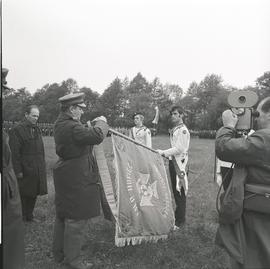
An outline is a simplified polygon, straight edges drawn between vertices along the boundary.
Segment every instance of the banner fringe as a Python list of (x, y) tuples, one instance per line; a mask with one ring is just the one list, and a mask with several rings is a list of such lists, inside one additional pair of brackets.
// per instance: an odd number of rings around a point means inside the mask
[(138, 245), (144, 242), (147, 242), (156, 243), (160, 240), (166, 240), (168, 237), (168, 235), (156, 235), (154, 236), (139, 236), (123, 238), (119, 238), (115, 237), (115, 245), (118, 247), (122, 247), (130, 245)]

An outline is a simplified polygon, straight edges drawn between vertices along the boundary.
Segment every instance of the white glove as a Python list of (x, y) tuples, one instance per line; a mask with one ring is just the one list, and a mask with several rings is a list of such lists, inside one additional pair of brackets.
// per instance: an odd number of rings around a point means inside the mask
[(248, 136), (252, 135), (255, 131), (256, 130), (251, 129), (248, 134), (247, 136)]
[(219, 185), (217, 186), (221, 186), (222, 182), (222, 176), (219, 174), (217, 174), (216, 177), (216, 183)]
[(98, 116), (100, 117), (96, 117), (94, 120), (93, 118), (93, 122), (97, 121), (101, 121), (99, 120), (106, 122), (107, 124), (107, 119), (103, 116)]
[(160, 149), (155, 150), (158, 151), (156, 152), (162, 156), (166, 156), (164, 154), (164, 151)]

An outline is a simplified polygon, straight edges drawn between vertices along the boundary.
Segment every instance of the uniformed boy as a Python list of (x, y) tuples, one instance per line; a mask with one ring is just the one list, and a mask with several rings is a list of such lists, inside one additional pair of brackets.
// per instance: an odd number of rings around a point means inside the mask
[(185, 223), (186, 207), (186, 197), (188, 189), (187, 173), (188, 153), (189, 146), (190, 140), (190, 134), (186, 126), (183, 121), (184, 111), (182, 107), (178, 106), (173, 106), (170, 112), (171, 120), (173, 127), (170, 131), (170, 138), (171, 148), (164, 150), (157, 150), (161, 155), (169, 158), (169, 170), (171, 179), (172, 187), (176, 205), (175, 216), (175, 225), (178, 227)]
[(130, 129), (129, 132), (129, 137), (130, 137), (136, 141), (146, 146), (151, 148), (152, 146), (151, 136), (151, 132), (147, 127), (143, 125), (144, 117), (142, 113), (138, 112), (139, 113), (134, 114), (134, 122), (135, 126)]

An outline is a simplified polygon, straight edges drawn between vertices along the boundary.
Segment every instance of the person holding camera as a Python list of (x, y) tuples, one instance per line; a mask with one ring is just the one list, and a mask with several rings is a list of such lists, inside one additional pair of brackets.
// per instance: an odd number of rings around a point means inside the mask
[(59, 98), (61, 108), (61, 112), (55, 123), (54, 130), (54, 136), (56, 148), (56, 154), (60, 157), (53, 169), (53, 174), (55, 190), (55, 199), (56, 215), (53, 239), (53, 253), (54, 257), (57, 262), (63, 262), (70, 267), (76, 269), (88, 269), (92, 267), (92, 263), (84, 261), (81, 256), (81, 251), (82, 241), (87, 223), (87, 219), (100, 215), (100, 191), (98, 170), (96, 161), (93, 155), (93, 146), (101, 143), (107, 135), (108, 130), (108, 126), (106, 118), (102, 116), (94, 119), (95, 124), (94, 127), (89, 126), (84, 126), (80, 121), (81, 116), (85, 107), (83, 93), (72, 93)]
[[(219, 226), (216, 238), (216, 243), (225, 249), (230, 256), (232, 268), (270, 268), (270, 185), (270, 96), (260, 102), (257, 108), (259, 115), (256, 119), (258, 130), (246, 137), (236, 137), (237, 131), (235, 127), (238, 121), (238, 117), (230, 110), (224, 111), (222, 117), (224, 126), (218, 131), (216, 139), (216, 152), (217, 156), (220, 160), (234, 163), (235, 165), (245, 167), (246, 175), (244, 186), (245, 195), (243, 199), (243, 210), (240, 219), (228, 224), (222, 223)], [(232, 180), (237, 180), (237, 178), (232, 178)]]

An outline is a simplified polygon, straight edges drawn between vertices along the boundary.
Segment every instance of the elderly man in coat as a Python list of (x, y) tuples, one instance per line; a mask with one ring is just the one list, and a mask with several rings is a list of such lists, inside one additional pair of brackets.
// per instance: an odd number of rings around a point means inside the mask
[(92, 267), (92, 263), (83, 261), (80, 252), (83, 234), (88, 219), (100, 215), (100, 191), (98, 181), (98, 171), (96, 162), (92, 152), (93, 145), (100, 144), (107, 135), (108, 129), (106, 118), (102, 116), (95, 119), (95, 125), (86, 127), (79, 121), (85, 107), (83, 101), (84, 93), (73, 93), (59, 98), (61, 105), (61, 112), (55, 124), (54, 131), (54, 136), (56, 147), (56, 152), (59, 157), (59, 159), (55, 165), (53, 171), (55, 190), (55, 197), (56, 215), (53, 244), (53, 252), (55, 260), (59, 262), (63, 262), (72, 268), (79, 269), (87, 269)]
[[(258, 184), (265, 186), (269, 189), (270, 185), (270, 96), (261, 101), (256, 109), (260, 114), (257, 120), (258, 130), (246, 138), (235, 138), (236, 132), (235, 128), (237, 121), (237, 116), (232, 113), (229, 109), (223, 113), (223, 122), (224, 126), (218, 131), (216, 141), (216, 153), (219, 159), (241, 165), (245, 166), (247, 173), (246, 184)], [(247, 210), (244, 205), (244, 209), (240, 219), (232, 224), (220, 224), (217, 232), (216, 243), (226, 249), (231, 259), (232, 268), (250, 268), (248, 269), (270, 268), (270, 212), (260, 212), (262, 208)], [(265, 206), (268, 202), (268, 209), (270, 201), (265, 198), (265, 202), (261, 207)]]
[(23, 121), (10, 130), (10, 140), (9, 142), (12, 153), (12, 160), (15, 173), (18, 181), (21, 198), (23, 219), (26, 221), (33, 221), (33, 213), (36, 201), (38, 195), (43, 195), (47, 194), (47, 186), (46, 169), (44, 147), (40, 128), (36, 125), (39, 117), (39, 111), (38, 107), (34, 105), (29, 105), (26, 109)]

